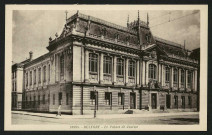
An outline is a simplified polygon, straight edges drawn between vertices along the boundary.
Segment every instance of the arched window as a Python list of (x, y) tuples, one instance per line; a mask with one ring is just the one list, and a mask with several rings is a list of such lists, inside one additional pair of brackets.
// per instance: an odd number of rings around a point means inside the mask
[(149, 79), (156, 79), (156, 65), (152, 64), (149, 64)]
[(135, 77), (135, 62), (132, 60), (130, 60), (128, 66), (128, 76), (133, 77)]
[(177, 69), (174, 69), (174, 77), (173, 82), (176, 83), (177, 83), (178, 79), (178, 73)]
[(60, 75), (62, 79), (64, 75), (64, 55), (61, 55), (60, 58)]
[(185, 78), (184, 80), (185, 76), (184, 70), (181, 70), (181, 85), (184, 86), (184, 84)]
[(46, 82), (46, 66), (44, 66), (43, 69), (43, 82)]
[(123, 75), (124, 69), (124, 60), (120, 58), (118, 58), (117, 61), (117, 75)]
[(89, 72), (98, 72), (98, 55), (93, 53), (90, 53), (89, 56)]
[(103, 73), (107, 74), (111, 74), (111, 73), (112, 69), (111, 71), (112, 67), (112, 58), (108, 56), (104, 56), (104, 62), (103, 69)]
[(190, 71), (188, 71), (188, 76), (187, 80), (188, 78), (187, 84), (188, 88), (191, 88), (192, 82), (192, 72)]
[(170, 69), (171, 68), (167, 67), (165, 69), (166, 72), (165, 81), (168, 82), (170, 81)]

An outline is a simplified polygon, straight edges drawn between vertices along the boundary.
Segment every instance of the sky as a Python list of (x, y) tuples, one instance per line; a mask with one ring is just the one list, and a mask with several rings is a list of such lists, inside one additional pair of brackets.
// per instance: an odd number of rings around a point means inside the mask
[[(48, 52), (46, 48), (48, 45), (49, 37), (55, 38), (55, 33), (59, 34), (62, 30), (65, 23), (65, 10), (30, 10), (13, 10), (12, 27), (12, 59), (13, 63), (21, 62), (22, 61), (29, 57), (29, 52), (32, 51), (33, 53), (33, 58), (36, 58)], [(186, 49), (192, 50), (200, 47), (200, 14), (198, 11), (190, 10), (175, 10), (171, 11), (167, 10), (149, 11), (144, 11), (140, 10), (139, 14), (142, 21), (147, 21), (147, 12), (149, 16), (150, 29), (153, 35), (164, 39), (178, 43), (183, 45), (186, 39)], [(138, 14), (138, 10), (130, 10), (98, 11), (91, 10), (87, 11), (85, 10), (81, 10), (78, 12), (88, 15), (110, 22), (126, 27), (128, 15), (129, 15), (129, 22), (137, 20)], [(68, 17), (69, 17), (76, 13), (76, 10), (68, 10)]]

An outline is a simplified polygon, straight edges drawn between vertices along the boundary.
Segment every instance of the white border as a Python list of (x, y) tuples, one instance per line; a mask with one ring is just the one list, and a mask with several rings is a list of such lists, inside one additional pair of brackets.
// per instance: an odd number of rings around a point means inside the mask
[[(207, 131), (207, 59), (208, 53), (207, 55), (208, 45), (208, 6), (206, 5), (6, 5), (6, 9), (5, 11), (6, 15), (5, 24), (6, 24), (5, 31), (5, 119), (4, 117), (5, 122), (4, 126), (5, 130), (12, 130), (21, 131), (19, 130), (32, 131), (38, 130), (41, 131), (45, 130), (58, 131), (64, 131), (64, 130), (68, 131), (73, 130), (68, 127), (70, 126), (58, 125), (47, 125), (43, 126), (39, 125), (11, 125), (11, 82), (12, 48), (12, 11), (15, 10), (74, 10), (142, 10), (200, 10), (200, 33), (201, 69), (201, 73), (200, 78), (201, 82), (200, 89), (200, 125), (139, 125), (138, 124), (139, 128), (130, 130), (137, 131)], [(125, 131), (129, 131), (129, 129), (118, 129), (115, 128), (111, 129), (89, 129), (95, 131), (120, 131), (118, 130)], [(76, 130), (90, 130), (82, 128)]]

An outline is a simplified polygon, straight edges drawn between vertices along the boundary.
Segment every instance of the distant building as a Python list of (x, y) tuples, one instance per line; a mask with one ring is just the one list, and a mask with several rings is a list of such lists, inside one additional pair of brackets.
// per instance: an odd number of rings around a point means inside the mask
[(159, 38), (153, 36), (147, 22), (141, 21), (139, 17), (133, 22), (127, 22), (127, 27), (123, 27), (94, 17), (85, 15), (78, 12), (76, 14), (67, 19), (63, 32), (60, 35), (56, 34), (56, 39), (49, 38), (49, 44), (47, 48), (49, 52), (38, 58), (30, 61), (24, 65), (23, 94), (23, 109), (29, 110), (53, 112), (57, 110), (59, 104), (62, 104), (62, 111), (74, 114), (84, 114), (93, 113), (95, 101), (98, 113), (110, 113), (112, 110), (121, 112), (130, 109), (176, 109), (197, 108), (197, 78), (198, 62), (190, 58), (188, 52), (178, 44)]
[(12, 101), (12, 106), (11, 104), (12, 110), (22, 109), (23, 90), (24, 90), (23, 84), (24, 80), (24, 64), (25, 64), (31, 60), (32, 60), (32, 52), (30, 52), (30, 58), (22, 62), (13, 64), (12, 67), (12, 94), (11, 92), (12, 98), (11, 97)]

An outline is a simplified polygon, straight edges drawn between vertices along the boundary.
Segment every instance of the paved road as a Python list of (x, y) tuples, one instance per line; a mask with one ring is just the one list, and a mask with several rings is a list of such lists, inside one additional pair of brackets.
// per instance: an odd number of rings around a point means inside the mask
[(167, 125), (168, 124), (181, 125), (198, 124), (199, 122), (199, 115), (195, 114), (195, 115), (172, 116), (158, 117), (153, 117), (143, 118), (145, 117), (139, 118), (117, 118), (113, 119), (95, 118), (85, 118), (69, 119), (65, 119), (51, 118), (35, 116), (26, 115), (18, 114), (12, 114), (12, 124), (19, 124), (26, 125), (31, 124), (35, 125), (36, 124), (54, 124), (59, 125), (57, 124), (72, 125), (97, 125), (95, 124), (104, 125), (119, 125), (128, 124), (132, 125), (134, 124), (138, 125), (159, 124), (163, 124)]

